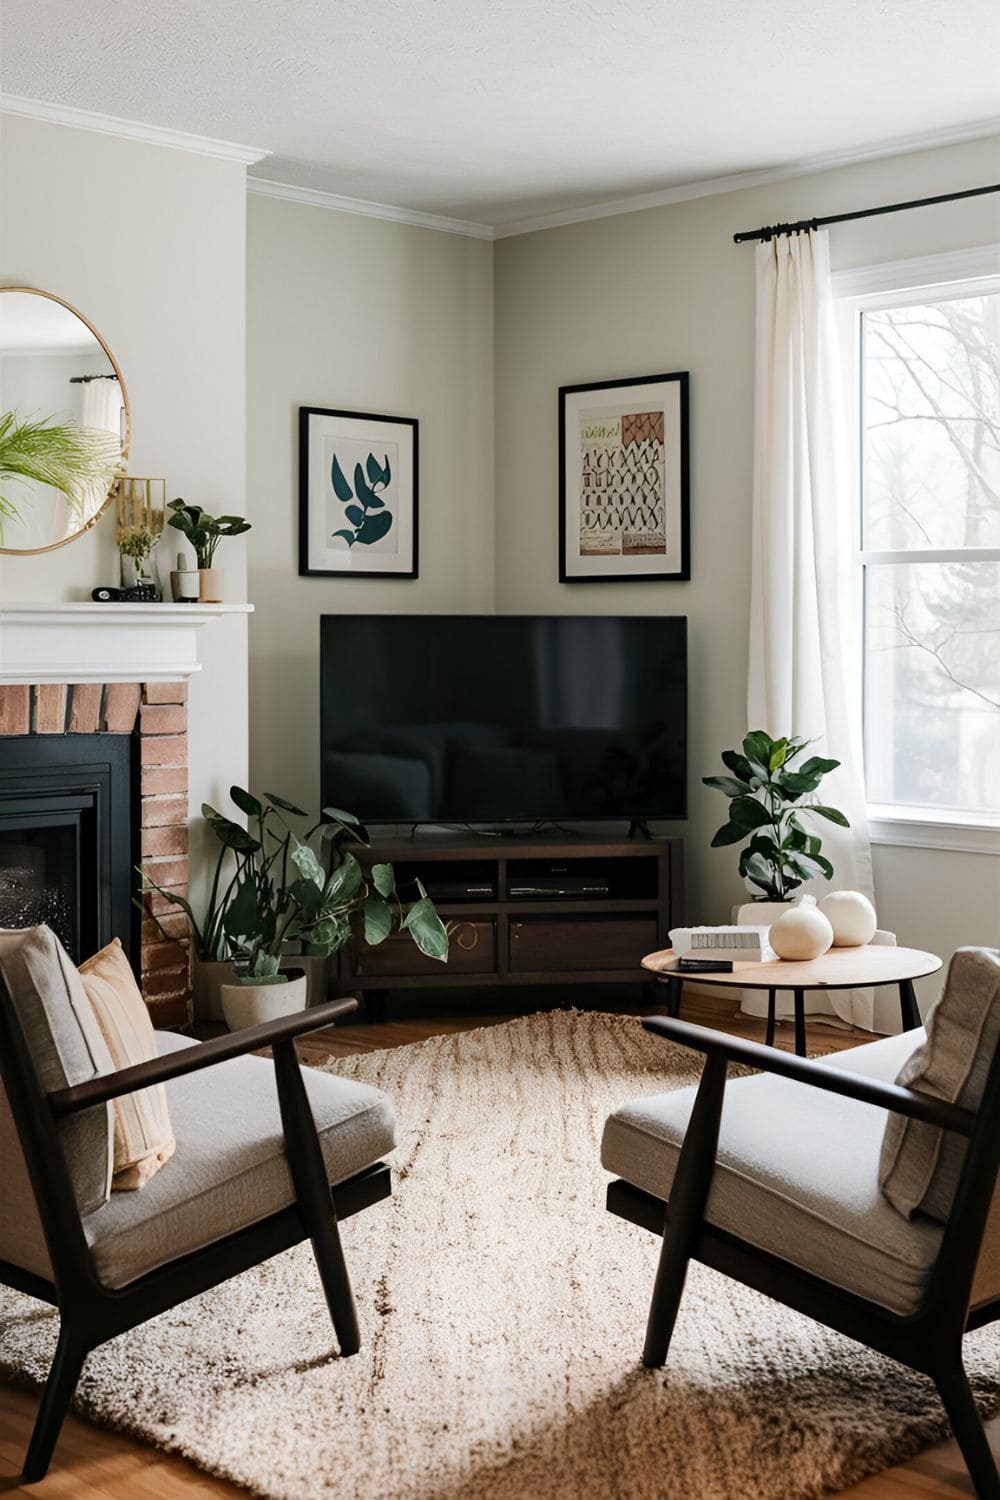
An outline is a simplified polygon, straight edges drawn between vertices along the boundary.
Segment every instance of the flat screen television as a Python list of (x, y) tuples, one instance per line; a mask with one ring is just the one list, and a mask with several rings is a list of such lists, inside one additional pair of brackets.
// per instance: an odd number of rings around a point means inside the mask
[(566, 821), (676, 819), (686, 816), (686, 619), (682, 617), (343, 615), (321, 618), (321, 742), (323, 806), (345, 807), (366, 823), (517, 825)]

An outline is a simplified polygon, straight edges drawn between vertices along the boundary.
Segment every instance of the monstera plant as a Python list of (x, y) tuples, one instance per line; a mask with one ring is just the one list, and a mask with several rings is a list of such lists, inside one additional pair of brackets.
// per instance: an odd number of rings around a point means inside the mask
[(750, 841), (739, 857), (739, 872), (760, 899), (782, 902), (807, 879), (833, 876), (833, 866), (821, 853), (822, 841), (810, 821), (817, 818), (848, 828), (846, 815), (814, 798), (824, 776), (840, 765), (840, 761), (813, 756), (798, 765), (794, 764), (811, 741), (784, 737), (773, 740), (765, 731), (757, 730), (746, 734), (740, 751), (723, 751), (721, 758), (730, 775), (703, 777), (704, 784), (722, 792), (730, 801), (728, 821), (713, 836), (712, 848)]

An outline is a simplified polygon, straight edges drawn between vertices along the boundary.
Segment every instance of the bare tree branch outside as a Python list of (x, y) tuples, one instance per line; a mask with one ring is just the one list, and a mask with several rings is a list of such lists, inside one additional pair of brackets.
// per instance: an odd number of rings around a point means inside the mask
[[(994, 815), (1000, 812), (1000, 562), (983, 558), (981, 549), (1000, 547), (1000, 291), (977, 296), (867, 311), (862, 320), (863, 422), (863, 550), (910, 554), (894, 561), (870, 561), (865, 568), (866, 764), (870, 801)], [(940, 551), (966, 553), (943, 560)]]

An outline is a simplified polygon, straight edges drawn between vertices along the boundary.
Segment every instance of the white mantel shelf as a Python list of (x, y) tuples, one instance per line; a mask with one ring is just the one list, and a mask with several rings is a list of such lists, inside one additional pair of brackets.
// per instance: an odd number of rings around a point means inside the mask
[(253, 604), (98, 603), (94, 602), (39, 603), (0, 603), (0, 684), (57, 682), (64, 683), (185, 680), (201, 670), (197, 644), (200, 628), (218, 616), (252, 613)]

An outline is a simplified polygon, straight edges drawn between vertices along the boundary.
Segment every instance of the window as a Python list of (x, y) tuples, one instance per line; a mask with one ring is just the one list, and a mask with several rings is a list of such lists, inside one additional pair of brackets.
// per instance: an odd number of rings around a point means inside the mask
[(868, 800), (877, 816), (957, 824), (1000, 824), (1000, 278), (972, 283), (878, 293), (854, 299), (859, 409), (860, 549), (865, 767)]

